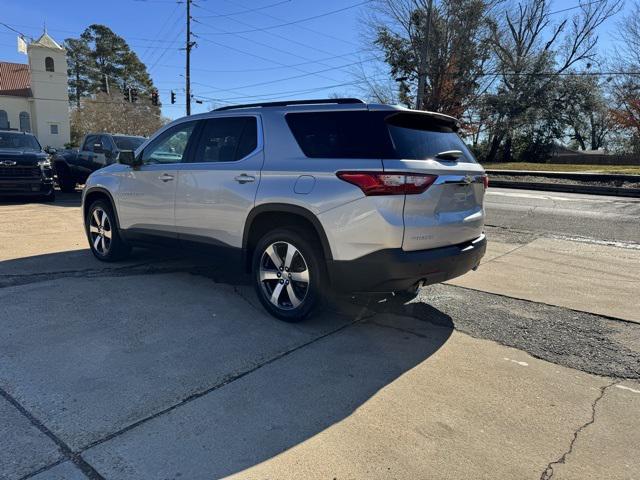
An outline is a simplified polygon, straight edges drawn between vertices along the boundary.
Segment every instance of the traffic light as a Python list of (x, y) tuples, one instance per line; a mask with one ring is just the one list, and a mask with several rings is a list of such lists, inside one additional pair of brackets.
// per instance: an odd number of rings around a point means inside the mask
[(176, 102), (176, 95), (174, 91), (171, 91), (171, 104), (175, 104)]
[(138, 97), (138, 93), (137, 89), (130, 89), (130, 92), (131, 102), (134, 103), (137, 101)]
[(158, 106), (159, 102), (159, 98), (158, 91), (154, 89), (151, 93), (151, 101), (153, 106)]

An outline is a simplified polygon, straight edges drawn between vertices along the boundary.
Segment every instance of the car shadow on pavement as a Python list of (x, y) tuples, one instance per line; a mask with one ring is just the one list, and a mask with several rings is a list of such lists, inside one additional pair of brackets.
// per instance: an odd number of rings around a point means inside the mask
[[(374, 306), (375, 299), (366, 297), (340, 297), (327, 311), (299, 324), (286, 324), (270, 317), (261, 309), (243, 275), (227, 275), (228, 269), (206, 263), (201, 257), (172, 260), (171, 269), (151, 251), (142, 251), (131, 260), (151, 270), (139, 270), (115, 263), (119, 271), (90, 269), (90, 279), (60, 271), (53, 282), (43, 278), (0, 289), (0, 363), (5, 366), (0, 389), (18, 393), (16, 400), (96, 468), (106, 478), (216, 478), (245, 471), (321, 435), (331, 435), (332, 428), (346, 421), (366, 403), (384, 401), (383, 389), (436, 353), (452, 334), (452, 319), (434, 308), (429, 314), (431, 323), (406, 317), (401, 310), (382, 311)], [(0, 262), (0, 273), (10, 262), (12, 272), (43, 270), (49, 265), (69, 266), (83, 254), (81, 250)], [(353, 441), (368, 432), (355, 432)]]

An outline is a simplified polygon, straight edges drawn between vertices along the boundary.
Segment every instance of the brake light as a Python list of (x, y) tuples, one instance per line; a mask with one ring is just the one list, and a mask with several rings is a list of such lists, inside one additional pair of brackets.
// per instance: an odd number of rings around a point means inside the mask
[(423, 193), (433, 184), (437, 177), (433, 175), (414, 173), (408, 174), (392, 172), (338, 172), (337, 175), (340, 179), (357, 186), (361, 189), (366, 196), (417, 194)]
[(484, 174), (483, 177), (483, 182), (485, 190), (488, 189), (489, 185), (489, 178), (487, 174)]

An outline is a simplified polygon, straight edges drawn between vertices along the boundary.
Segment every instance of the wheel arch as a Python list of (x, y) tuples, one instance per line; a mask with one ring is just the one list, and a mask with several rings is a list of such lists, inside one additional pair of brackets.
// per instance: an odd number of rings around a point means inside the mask
[(112, 210), (114, 213), (117, 228), (120, 229), (120, 224), (115, 202), (113, 197), (110, 192), (106, 189), (101, 187), (91, 187), (85, 192), (83, 199), (83, 219), (85, 219), (88, 213), (88, 209), (92, 203), (100, 199), (105, 200), (110, 203)]
[(251, 267), (251, 261), (253, 250), (260, 236), (267, 231), (278, 227), (295, 224), (311, 225), (312, 231), (318, 239), (322, 248), (324, 256), (326, 260), (332, 260), (332, 254), (330, 245), (322, 224), (314, 214), (306, 208), (294, 205), (279, 203), (269, 203), (260, 205), (253, 208), (248, 215), (245, 224), (242, 243), (243, 263), (246, 271), (250, 271)]

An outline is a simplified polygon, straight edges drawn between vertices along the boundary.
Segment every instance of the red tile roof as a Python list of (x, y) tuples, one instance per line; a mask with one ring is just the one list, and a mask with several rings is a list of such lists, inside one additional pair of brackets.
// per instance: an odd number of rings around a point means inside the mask
[(33, 95), (30, 88), (31, 80), (29, 65), (9, 62), (0, 62), (0, 95), (9, 96), (29, 97)]

